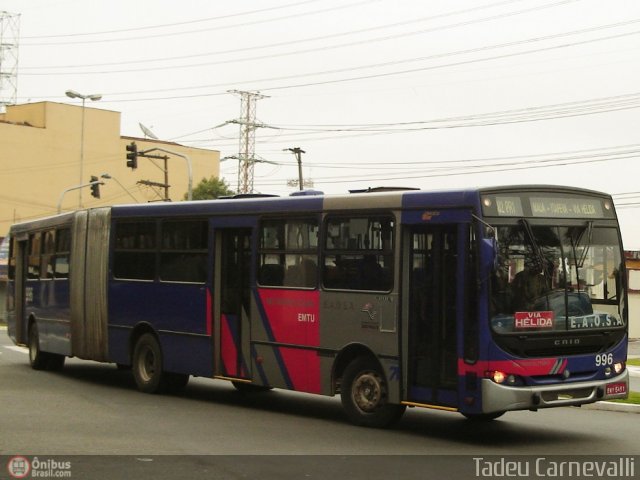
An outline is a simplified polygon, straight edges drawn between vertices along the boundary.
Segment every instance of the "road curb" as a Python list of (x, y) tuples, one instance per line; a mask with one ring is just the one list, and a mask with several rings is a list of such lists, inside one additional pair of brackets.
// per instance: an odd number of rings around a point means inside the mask
[(605, 401), (601, 401), (595, 403), (583, 405), (579, 408), (590, 410), (615, 411), (613, 412), (633, 413), (640, 414), (640, 405), (634, 404), (622, 403)]

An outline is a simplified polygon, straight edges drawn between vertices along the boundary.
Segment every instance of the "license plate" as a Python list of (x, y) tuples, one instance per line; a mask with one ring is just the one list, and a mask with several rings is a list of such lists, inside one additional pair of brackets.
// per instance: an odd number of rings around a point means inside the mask
[(611, 395), (615, 395), (626, 394), (627, 392), (627, 384), (625, 383), (613, 383), (611, 384), (607, 384), (606, 387), (606, 394), (607, 396)]

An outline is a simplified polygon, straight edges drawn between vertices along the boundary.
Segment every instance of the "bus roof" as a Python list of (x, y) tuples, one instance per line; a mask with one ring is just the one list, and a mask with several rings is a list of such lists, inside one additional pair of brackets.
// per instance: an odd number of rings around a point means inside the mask
[[(611, 198), (607, 193), (573, 187), (546, 185), (511, 185), (490, 187), (472, 187), (461, 189), (422, 190), (399, 188), (376, 188), (353, 191), (347, 194), (327, 195), (314, 191), (310, 194), (302, 194), (298, 192), (289, 196), (253, 195), (202, 201), (161, 202), (141, 204), (128, 204), (97, 208), (111, 208), (111, 215), (116, 218), (128, 217), (161, 216), (259, 214), (264, 213), (338, 211), (347, 208), (354, 209), (439, 208), (462, 207), (479, 208), (480, 196), (484, 194), (504, 192), (548, 192), (590, 195)], [(44, 218), (18, 223), (12, 226), (11, 230), (14, 234), (62, 224), (71, 220), (75, 212), (69, 212)]]

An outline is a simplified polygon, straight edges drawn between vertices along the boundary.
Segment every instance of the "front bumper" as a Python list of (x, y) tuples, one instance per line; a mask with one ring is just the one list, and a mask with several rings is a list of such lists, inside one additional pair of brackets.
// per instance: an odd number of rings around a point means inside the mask
[[(618, 398), (625, 398), (628, 391), (629, 373), (627, 369), (619, 375), (605, 380), (571, 383), (564, 383), (538, 387), (511, 387), (498, 384), (489, 379), (482, 379), (482, 388), (483, 412), (488, 413), (518, 410), (525, 410), (563, 406), (573, 406), (596, 402), (597, 401)], [(612, 395), (607, 395), (607, 384), (626, 384), (625, 393), (619, 393)]]

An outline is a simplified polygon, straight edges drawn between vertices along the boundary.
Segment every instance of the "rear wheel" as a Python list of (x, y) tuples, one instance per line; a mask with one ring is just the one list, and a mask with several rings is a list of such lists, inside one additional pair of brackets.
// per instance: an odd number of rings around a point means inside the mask
[(163, 362), (161, 349), (157, 339), (154, 335), (147, 333), (141, 336), (136, 343), (134, 350), (132, 368), (133, 373), (136, 384), (139, 390), (145, 393), (161, 393), (167, 388), (167, 380), (162, 368)]
[(29, 361), (33, 370), (43, 370), (47, 368), (49, 360), (49, 357), (47, 353), (40, 350), (39, 341), (39, 334), (37, 325), (35, 322), (29, 327), (28, 339)]
[(346, 368), (342, 379), (341, 392), (341, 398), (343, 406), (350, 420), (357, 425), (369, 427), (388, 427), (400, 419), (406, 408), (404, 405), (388, 403), (388, 388), (386, 380), (376, 361), (368, 358), (362, 357), (354, 360)]

